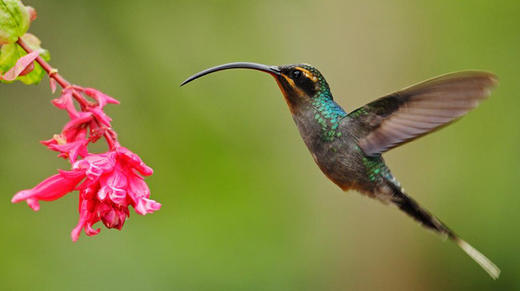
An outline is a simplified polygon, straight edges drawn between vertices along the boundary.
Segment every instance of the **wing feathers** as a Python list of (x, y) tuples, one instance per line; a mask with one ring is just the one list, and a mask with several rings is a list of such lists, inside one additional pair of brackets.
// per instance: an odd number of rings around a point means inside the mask
[(496, 85), (497, 81), (496, 77), (492, 74), (484, 72), (461, 72), (446, 75), (412, 86), (368, 104), (362, 108), (365, 113), (360, 119), (362, 125), (367, 129), (362, 136), (358, 138), (360, 147), (369, 155), (378, 154), (423, 135), (433, 131), (461, 117), (489, 96), (492, 87)]

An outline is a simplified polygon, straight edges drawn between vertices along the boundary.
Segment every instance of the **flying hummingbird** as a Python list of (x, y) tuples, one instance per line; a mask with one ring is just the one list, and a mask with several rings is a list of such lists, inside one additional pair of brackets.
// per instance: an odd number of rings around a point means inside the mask
[(491, 90), (497, 83), (496, 77), (491, 73), (476, 71), (467, 71), (448, 74), (422, 82), (375, 100), (358, 109), (348, 113), (334, 101), (328, 83), (317, 69), (307, 64), (272, 66), (254, 63), (240, 62), (226, 64), (207, 69), (192, 76), (183, 82), (181, 86), (198, 78), (217, 71), (240, 68), (257, 70), (268, 73), (273, 76), (282, 92), (301, 135), (315, 162), (326, 176), (344, 191), (352, 189), (387, 204), (393, 204), (426, 227), (448, 238), (454, 242), (481, 266), (492, 278), (497, 279), (500, 271), (497, 266), (477, 250), (460, 238), (443, 223), (406, 194), (385, 163), (382, 154), (393, 148), (436, 130), (460, 118), (489, 96)]

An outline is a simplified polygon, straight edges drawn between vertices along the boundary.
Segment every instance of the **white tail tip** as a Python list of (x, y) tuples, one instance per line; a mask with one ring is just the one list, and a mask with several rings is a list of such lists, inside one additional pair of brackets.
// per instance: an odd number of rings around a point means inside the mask
[(459, 247), (463, 250), (476, 262), (494, 279), (498, 279), (501, 271), (497, 266), (481, 253), (466, 242), (460, 238), (456, 238), (455, 241)]

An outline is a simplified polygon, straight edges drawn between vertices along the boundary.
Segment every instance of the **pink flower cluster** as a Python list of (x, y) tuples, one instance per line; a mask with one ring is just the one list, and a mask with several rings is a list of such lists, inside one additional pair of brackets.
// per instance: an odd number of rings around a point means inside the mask
[[(59, 170), (59, 173), (46, 179), (32, 189), (20, 191), (12, 199), (13, 204), (24, 200), (35, 211), (39, 211), (39, 201), (50, 201), (55, 200), (75, 190), (79, 190), (79, 221), (76, 227), (72, 230), (71, 235), (73, 242), (78, 239), (82, 230), (89, 236), (98, 234), (100, 229), (94, 229), (93, 225), (100, 221), (108, 228), (114, 228), (121, 229), (129, 215), (129, 206), (133, 207), (138, 214), (144, 215), (160, 209), (161, 204), (149, 199), (150, 191), (142, 176), (152, 175), (153, 170), (144, 163), (140, 157), (118, 143), (115, 132), (111, 129), (111, 118), (103, 112), (103, 108), (108, 104), (119, 104), (117, 100), (95, 89), (76, 86), (69, 86), (63, 90), (61, 96), (52, 102), (55, 106), (68, 112), (70, 121), (65, 125), (61, 133), (42, 143), (50, 149), (58, 152), (60, 157), (68, 159), (73, 167), (70, 171)], [(89, 153), (88, 144), (96, 141), (103, 136), (106, 140), (110, 149), (105, 153)], [(81, 110), (77, 110), (74, 101), (79, 103)], [(90, 97), (92, 101), (86, 99)]]

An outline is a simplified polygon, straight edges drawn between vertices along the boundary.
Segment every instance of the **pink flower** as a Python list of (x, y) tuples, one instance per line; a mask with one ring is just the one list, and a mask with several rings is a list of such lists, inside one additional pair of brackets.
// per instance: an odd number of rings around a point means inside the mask
[(16, 203), (25, 200), (30, 207), (35, 211), (39, 211), (39, 200), (48, 201), (52, 201), (60, 198), (75, 189), (76, 185), (83, 179), (83, 175), (77, 174), (73, 172), (60, 171), (60, 173), (46, 179), (32, 189), (24, 190), (19, 192), (12, 198), (11, 202)]
[[(116, 151), (105, 154), (92, 154), (74, 164), (73, 169), (84, 171), (87, 178), (78, 188), (80, 192), (80, 218), (78, 223), (71, 234), (73, 241), (77, 240), (82, 228), (88, 236), (98, 234), (99, 229), (94, 230), (92, 226), (100, 220), (108, 228), (114, 228), (121, 229), (126, 219), (129, 215), (128, 206), (133, 206), (138, 214), (144, 215), (160, 209), (161, 204), (149, 199), (150, 192), (142, 177), (134, 172), (147, 169), (146, 174), (151, 173), (152, 169), (145, 165), (139, 157), (127, 149), (117, 145)], [(133, 162), (128, 162), (128, 155), (134, 158)]]
[(108, 228), (116, 228), (120, 230), (129, 214), (128, 206), (133, 206), (138, 214), (144, 215), (160, 209), (161, 204), (149, 199), (150, 191), (143, 179), (136, 171), (146, 174), (151, 174), (152, 170), (142, 162), (139, 157), (125, 148), (117, 146), (115, 151), (102, 154), (87, 154), (85, 158), (74, 163), (72, 171), (63, 171), (47, 179), (32, 189), (22, 191), (16, 194), (12, 200), (13, 204), (25, 200), (35, 211), (39, 209), (38, 200), (51, 201), (57, 199), (74, 190), (79, 190), (80, 196), (79, 212), (80, 216), (78, 224), (71, 233), (72, 240), (76, 241), (79, 237), (81, 230), (84, 229), (86, 234), (90, 236), (99, 233), (100, 229), (94, 229), (93, 225), (100, 221)]
[(85, 88), (83, 91), (86, 95), (91, 97), (97, 101), (100, 108), (104, 108), (107, 104), (120, 104), (120, 102), (116, 99), (109, 96), (93, 88)]
[(88, 152), (87, 146), (89, 141), (87, 138), (87, 127), (90, 122), (92, 122), (93, 115), (89, 112), (78, 112), (72, 120), (65, 125), (60, 135), (55, 135), (52, 139), (40, 142), (52, 150), (61, 153), (57, 156), (70, 159), (71, 164), (75, 162), (78, 156), (85, 157)]
[[(34, 211), (39, 210), (39, 200), (50, 201), (55, 200), (75, 190), (79, 191), (79, 221), (70, 234), (73, 241), (78, 239), (82, 230), (89, 236), (97, 235), (100, 231), (99, 227), (95, 230), (94, 225), (100, 221), (108, 228), (115, 228), (121, 230), (126, 220), (129, 216), (129, 206), (133, 207), (138, 214), (143, 215), (160, 209), (161, 204), (150, 199), (150, 191), (142, 176), (152, 176), (153, 170), (143, 162), (140, 157), (115, 141), (108, 142), (108, 139), (115, 138), (115, 132), (109, 127), (111, 119), (102, 110), (108, 104), (119, 104), (117, 100), (97, 90), (90, 88), (85, 89), (78, 86), (70, 86), (63, 90), (62, 95), (52, 101), (55, 106), (66, 111), (71, 119), (64, 127), (61, 133), (42, 143), (50, 149), (59, 152), (58, 156), (69, 159), (73, 169), (69, 171), (59, 171), (59, 174), (50, 177), (31, 189), (21, 191), (12, 198), (13, 203), (25, 200)], [(105, 153), (88, 153), (88, 143), (96, 142), (101, 136), (106, 135), (110, 150)], [(81, 110), (76, 109), (74, 101), (80, 98)], [(86, 101), (82, 94), (92, 98), (95, 102)]]
[(67, 88), (63, 90), (62, 95), (58, 98), (52, 100), (53, 105), (54, 105), (58, 108), (64, 110), (66, 110), (70, 117), (72, 121), (73, 120), (78, 117), (79, 113), (75, 107), (73, 98), (74, 88)]
[(108, 104), (119, 104), (119, 101), (99, 91), (92, 88), (85, 88), (83, 91), (86, 95), (96, 100), (97, 102), (97, 106), (93, 106), (87, 109), (99, 120), (105, 125), (110, 127), (111, 118), (103, 112), (104, 107)]

